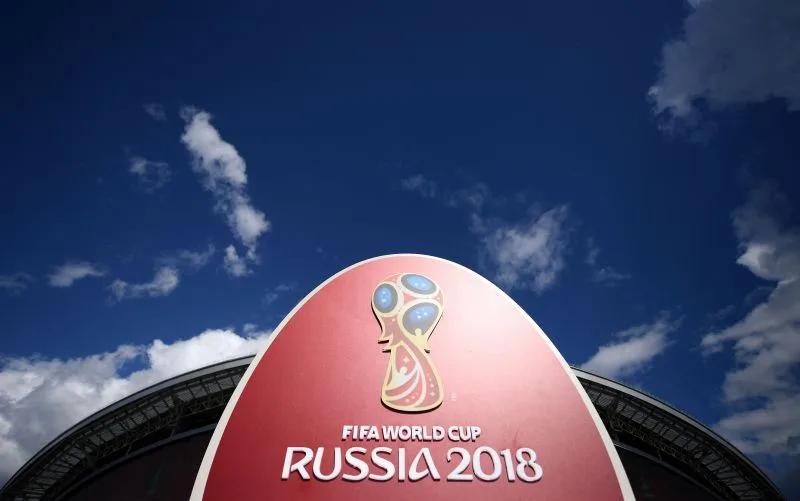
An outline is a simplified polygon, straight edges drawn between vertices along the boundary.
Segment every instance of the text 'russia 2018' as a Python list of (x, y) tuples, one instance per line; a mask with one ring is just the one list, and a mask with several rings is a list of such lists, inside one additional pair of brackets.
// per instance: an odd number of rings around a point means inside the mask
[[(460, 482), (470, 482), (475, 479), (486, 482), (492, 482), (504, 479), (510, 482), (520, 481), (530, 483), (540, 481), (544, 470), (538, 462), (534, 449), (527, 447), (497, 449), (486, 445), (475, 448), (456, 446), (449, 448), (442, 458), (435, 459), (429, 447), (421, 447), (411, 456), (404, 446), (396, 448), (383, 446), (369, 448), (360, 446), (342, 447), (311, 447), (291, 446), (286, 448), (281, 478), (286, 481), (294, 477), (304, 480), (332, 481), (338, 478), (353, 482), (368, 480), (382, 482), (394, 480), (399, 481), (418, 481), (428, 477), (432, 479)], [(481, 428), (476, 426), (427, 427), (423, 426), (360, 426), (344, 425), (342, 435), (342, 441), (437, 442), (445, 440), (467, 444), (474, 443), (481, 434)], [(441, 467), (448, 464), (443, 478)]]

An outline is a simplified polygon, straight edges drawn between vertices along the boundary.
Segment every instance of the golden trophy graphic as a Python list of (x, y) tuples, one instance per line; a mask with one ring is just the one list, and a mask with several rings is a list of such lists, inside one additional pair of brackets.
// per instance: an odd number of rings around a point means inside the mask
[(403, 273), (389, 277), (378, 284), (372, 296), (372, 308), (381, 326), (382, 331), (378, 341), (386, 344), (383, 351), (390, 354), (381, 394), (383, 405), (395, 411), (413, 413), (425, 412), (437, 408), (443, 402), (443, 389), (440, 377), (429, 355), (428, 341), (441, 317), (443, 310), (443, 296), (437, 284), (427, 277), (417, 274)]

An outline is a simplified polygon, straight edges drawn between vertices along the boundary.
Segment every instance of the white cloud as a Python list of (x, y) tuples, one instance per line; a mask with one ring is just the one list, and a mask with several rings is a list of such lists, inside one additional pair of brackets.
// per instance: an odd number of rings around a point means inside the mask
[(401, 180), (399, 185), (405, 190), (415, 192), (425, 198), (435, 198), (437, 191), (437, 187), (436, 183), (428, 179), (419, 173)]
[(106, 271), (100, 267), (91, 263), (85, 262), (68, 262), (56, 268), (48, 278), (50, 286), (62, 288), (67, 288), (72, 286), (74, 282), (83, 279), (93, 277), (102, 277), (106, 275)]
[(709, 314), (708, 319), (712, 322), (718, 322), (723, 320), (733, 315), (736, 311), (736, 307), (732, 304), (721, 308), (718, 310)]
[[(464, 209), (469, 212), (469, 231), (481, 240), (481, 260), (494, 282), (506, 290), (525, 289), (540, 293), (553, 286), (566, 265), (567, 227), (568, 206), (562, 205), (545, 212), (537, 212), (531, 207), (522, 221), (512, 221), (486, 215), (490, 209), (500, 207), (509, 203), (507, 199), (493, 195), (486, 184), (476, 183), (469, 187), (444, 193), (441, 198), (445, 205), (452, 208)], [(427, 180), (421, 176), (413, 176), (408, 186), (420, 186), (424, 188), (411, 190), (423, 196), (433, 196), (434, 192), (424, 189)], [(513, 201), (524, 204), (524, 197), (519, 196)]]
[(630, 274), (623, 273), (610, 266), (597, 267), (597, 264), (600, 253), (600, 249), (595, 243), (593, 238), (587, 239), (587, 255), (584, 261), (592, 270), (592, 281), (611, 287), (615, 286), (620, 282), (632, 278)]
[(0, 275), (0, 289), (5, 289), (12, 294), (16, 295), (19, 294), (26, 289), (34, 280), (32, 276), (24, 272), (17, 272), (10, 275)]
[(143, 297), (157, 297), (169, 295), (180, 285), (181, 272), (187, 270), (195, 272), (206, 266), (214, 255), (217, 249), (210, 243), (205, 250), (198, 251), (183, 249), (163, 255), (155, 260), (157, 265), (153, 279), (145, 283), (135, 284), (119, 279), (115, 280), (109, 287), (113, 297), (111, 302)]
[(156, 103), (148, 103), (143, 106), (145, 112), (149, 115), (154, 119), (158, 121), (166, 121), (166, 114), (163, 105)]
[(248, 268), (246, 259), (238, 255), (236, 249), (232, 244), (225, 249), (225, 254), (223, 260), (224, 267), (230, 276), (235, 277), (243, 277), (253, 272)]
[(631, 279), (631, 275), (617, 271), (614, 267), (607, 266), (605, 267), (594, 270), (593, 275), (593, 280), (596, 282), (611, 286), (615, 285), (621, 281), (627, 280)]
[(212, 193), (215, 199), (215, 210), (226, 217), (228, 225), (234, 236), (247, 250), (245, 256), (240, 258), (233, 247), (233, 253), (229, 252), (232, 247), (226, 248), (225, 263), (226, 269), (235, 271), (234, 277), (247, 274), (247, 266), (242, 260), (252, 263), (258, 263), (257, 246), (259, 237), (270, 229), (271, 224), (263, 212), (253, 207), (246, 190), (247, 182), (246, 165), (244, 160), (233, 145), (223, 140), (218, 132), (210, 123), (211, 117), (207, 112), (185, 107), (181, 113), (186, 125), (181, 141), (193, 157), (193, 169), (201, 178), (204, 188)]
[(180, 275), (177, 268), (170, 266), (165, 266), (157, 269), (153, 278), (150, 282), (138, 284), (132, 284), (119, 279), (115, 280), (109, 287), (114, 298), (118, 301), (125, 299), (138, 298), (146, 296), (153, 297), (166, 296), (175, 290), (179, 284), (180, 280)]
[(167, 255), (157, 260), (161, 264), (165, 266), (178, 267), (186, 267), (194, 271), (196, 271), (206, 266), (214, 255), (216, 250), (213, 244), (209, 244), (205, 251), (195, 251), (183, 249)]
[(449, 193), (445, 196), (445, 204), (450, 207), (466, 207), (476, 212), (480, 213), (488, 203), (500, 204), (504, 201), (497, 197), (493, 196), (487, 185), (483, 183), (474, 183), (471, 187), (457, 190), (453, 192)]
[(666, 115), (668, 119), (696, 120), (695, 100), (703, 99), (713, 107), (762, 102), (775, 98), (783, 99), (789, 111), (800, 110), (800, 29), (800, 3), (795, 0), (708, 0), (692, 2), (694, 6), (684, 21), (681, 37), (666, 44), (662, 53), (660, 78), (649, 92), (657, 113)]
[(737, 262), (755, 275), (773, 283), (771, 293), (748, 312), (742, 319), (722, 330), (704, 335), (701, 345), (707, 353), (722, 353), (726, 347), (732, 348), (736, 364), (726, 375), (722, 390), (724, 401), (731, 405), (731, 414), (716, 424), (716, 428), (745, 452), (779, 454), (800, 452), (796, 446), (800, 433), (800, 387), (795, 376), (800, 368), (800, 228), (784, 228), (777, 215), (784, 200), (771, 185), (763, 185), (751, 193), (747, 203), (733, 213), (733, 222), (740, 245), (740, 255)]
[(615, 379), (629, 377), (647, 368), (654, 358), (661, 354), (666, 350), (670, 343), (669, 335), (677, 329), (679, 323), (672, 320), (663, 312), (653, 323), (638, 325), (615, 334), (616, 340), (602, 346), (598, 350), (592, 357), (581, 366), (584, 369)]
[(171, 176), (171, 172), (169, 166), (166, 162), (156, 161), (151, 161), (139, 156), (134, 156), (129, 159), (130, 164), (129, 168), (129, 172), (136, 176), (139, 181), (145, 188), (149, 192), (157, 190), (164, 186), (169, 180)]
[[(112, 352), (65, 360), (36, 357), (26, 358), (7, 358), (0, 361), (0, 485), (35, 452), (60, 433), (92, 413), (139, 390), (168, 378), (211, 364), (237, 357), (256, 353), (265, 343), (271, 332), (250, 330), (244, 337), (230, 330), (207, 330), (196, 336), (169, 344), (158, 340), (144, 346), (122, 345)], [(126, 375), (126, 364), (143, 362), (144, 368)]]
[(267, 289), (267, 290), (262, 301), (264, 305), (268, 306), (272, 304), (280, 298), (284, 293), (294, 291), (297, 287), (297, 283), (293, 283), (289, 284), (280, 284), (273, 288)]
[(472, 230), (482, 238), (486, 258), (496, 283), (506, 289), (528, 289), (540, 293), (554, 285), (559, 274), (566, 267), (565, 254), (567, 243), (567, 233), (565, 227), (568, 211), (567, 206), (560, 206), (517, 224), (496, 220), (488, 220), (476, 213), (472, 217)]

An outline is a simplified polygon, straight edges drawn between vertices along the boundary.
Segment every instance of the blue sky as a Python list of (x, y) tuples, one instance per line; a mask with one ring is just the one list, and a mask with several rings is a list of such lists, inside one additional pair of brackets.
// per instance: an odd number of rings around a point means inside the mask
[(0, 95), (3, 117), (0, 222), (0, 463), (16, 466), (65, 427), (103, 405), (178, 371), (256, 350), (291, 307), (326, 277), (359, 260), (386, 253), (419, 252), (448, 258), (475, 269), (502, 286), (536, 319), (570, 362), (639, 386), (711, 425), (777, 475), (795, 465), (800, 442), (800, 391), (795, 377), (800, 366), (800, 237), (797, 211), (800, 114), (798, 7), (788, 0), (769, 0), (756, 12), (747, 0), (697, 2), (537, 4), (513, 1), (498, 7), (476, 2), (326, 3), (297, 2), (173, 4), (19, 6), (2, 29), (3, 91)]

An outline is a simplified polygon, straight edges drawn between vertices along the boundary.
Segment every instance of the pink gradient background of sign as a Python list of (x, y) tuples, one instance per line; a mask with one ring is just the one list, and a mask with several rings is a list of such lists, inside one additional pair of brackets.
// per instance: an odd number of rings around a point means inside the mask
[[(204, 459), (191, 500), (196, 501), (243, 501), (271, 499), (406, 501), (410, 499), (484, 501), (535, 499), (612, 501), (633, 499), (619, 459), (575, 381), (538, 327), (504, 294), (480, 276), (456, 264), (428, 256), (396, 255), (366, 261), (341, 273), (308, 297), (277, 331), (270, 347), (256, 358), (226, 410)], [(440, 286), (444, 295), (444, 313), (430, 340), (430, 355), (442, 378), (445, 400), (439, 408), (422, 414), (400, 414), (382, 406), (380, 396), (388, 359), (377, 340), (381, 331), (369, 303), (378, 281), (401, 272), (425, 274)], [(391, 458), (396, 465), (398, 447), (405, 447), (408, 464), (421, 447), (429, 447), (442, 479), (398, 482), (397, 477), (387, 482), (365, 480), (360, 482), (303, 480), (294, 472), (289, 480), (280, 480), (285, 453), (288, 446), (326, 449), (323, 471), (331, 471), (333, 447), (389, 447), (396, 449)], [(446, 463), (446, 450), (457, 445), (472, 451), (483, 444), (497, 449), (529, 447), (535, 450), (544, 472), (538, 483), (508, 482), (503, 474), (497, 481), (448, 482), (445, 478), (459, 460)], [(475, 443), (433, 442), (360, 442), (341, 439), (343, 425), (401, 425), (480, 426), (483, 434)], [(343, 462), (343, 472), (356, 473)], [(484, 454), (484, 470), (492, 470)], [(372, 465), (370, 471), (383, 472)]]

